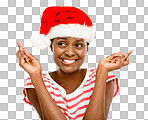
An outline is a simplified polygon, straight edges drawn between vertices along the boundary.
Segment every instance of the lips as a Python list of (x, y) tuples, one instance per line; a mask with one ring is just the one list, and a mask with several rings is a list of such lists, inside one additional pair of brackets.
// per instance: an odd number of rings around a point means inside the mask
[(71, 64), (75, 63), (78, 59), (70, 59), (62, 58), (61, 61), (65, 64)]

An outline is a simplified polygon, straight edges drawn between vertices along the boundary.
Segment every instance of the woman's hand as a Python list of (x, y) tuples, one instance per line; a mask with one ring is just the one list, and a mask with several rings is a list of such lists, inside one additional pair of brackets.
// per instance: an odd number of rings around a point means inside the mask
[(38, 59), (29, 53), (26, 49), (22, 47), (21, 43), (18, 41), (17, 42), (17, 43), (19, 47), (19, 49), (16, 54), (19, 60), (19, 65), (30, 75), (37, 74), (41, 74), (42, 69), (41, 66), (41, 65)]
[[(106, 68), (108, 72), (118, 69), (120, 69), (120, 68), (125, 66), (129, 64), (129, 56), (133, 51), (134, 50), (130, 50), (128, 53), (124, 54), (122, 54), (120, 53), (122, 52), (118, 52), (111, 55), (107, 57), (102, 59), (99, 63), (98, 67), (105, 67)], [(120, 54), (121, 54), (121, 56), (119, 56)]]

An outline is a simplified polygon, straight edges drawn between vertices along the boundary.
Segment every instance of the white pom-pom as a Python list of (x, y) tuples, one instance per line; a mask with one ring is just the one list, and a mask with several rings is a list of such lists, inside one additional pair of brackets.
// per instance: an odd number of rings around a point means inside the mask
[(45, 34), (34, 33), (36, 34), (32, 34), (31, 38), (30, 36), (30, 41), (33, 46), (34, 47), (42, 50), (48, 47), (50, 43), (50, 41), (49, 37), (44, 35)]

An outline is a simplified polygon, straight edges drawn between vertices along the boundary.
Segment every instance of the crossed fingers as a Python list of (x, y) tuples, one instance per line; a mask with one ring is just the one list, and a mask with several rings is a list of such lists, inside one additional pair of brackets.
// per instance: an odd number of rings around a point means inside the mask
[(122, 66), (123, 67), (129, 64), (129, 55), (134, 51), (132, 50), (130, 51), (126, 54), (122, 54), (122, 64), (121, 62)]
[[(20, 63), (25, 61), (24, 60), (27, 62), (30, 61), (31, 55), (26, 49), (22, 47), (21, 43), (18, 40), (17, 43), (19, 47), (19, 49), (16, 54), (19, 60), (20, 60)], [(23, 60), (23, 59), (25, 59)], [(23, 61), (22, 61), (23, 60)]]
[(17, 41), (17, 43), (19, 47), (19, 49), (16, 54), (19, 59), (21, 59), (23, 55), (24, 56), (25, 55), (24, 50), (24, 49), (19, 41)]
[(131, 50), (125, 54), (123, 54), (120, 52), (115, 53), (107, 57), (106, 58), (111, 62), (109, 63), (113, 63), (116, 64), (119, 68), (120, 66), (120, 68), (125, 66), (129, 64), (129, 55), (134, 51), (132, 50)]

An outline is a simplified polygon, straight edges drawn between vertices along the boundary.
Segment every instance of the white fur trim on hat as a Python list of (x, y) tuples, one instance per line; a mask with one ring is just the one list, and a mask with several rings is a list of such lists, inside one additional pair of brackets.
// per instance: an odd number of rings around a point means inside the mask
[(39, 49), (43, 49), (42, 50), (48, 47), (50, 43), (50, 39), (52, 39), (56, 37), (70, 37), (83, 38), (85, 42), (88, 42), (89, 43), (93, 41), (94, 40), (95, 32), (94, 28), (91, 26), (92, 27), (85, 26), (85, 23), (84, 25), (76, 24), (61, 24), (54, 27), (51, 27), (50, 31), (49, 32), (46, 36), (44, 34), (40, 34), (38, 33), (34, 34), (30, 37), (30, 41), (33, 46), (34, 47)]
[(48, 36), (47, 35), (45, 36), (44, 34), (36, 33), (34, 34), (32, 34), (31, 38), (30, 36), (30, 41), (33, 46), (34, 47), (39, 49), (43, 49), (42, 50), (48, 47), (50, 43), (50, 40)]
[(50, 40), (51, 39), (52, 39), (56, 37), (70, 37), (83, 38), (85, 42), (91, 43), (89, 42), (93, 41), (95, 35), (95, 31), (93, 27), (91, 26), (92, 27), (85, 26), (85, 23), (84, 25), (76, 24), (61, 24), (59, 25), (58, 25), (54, 27), (51, 28), (48, 34)]

